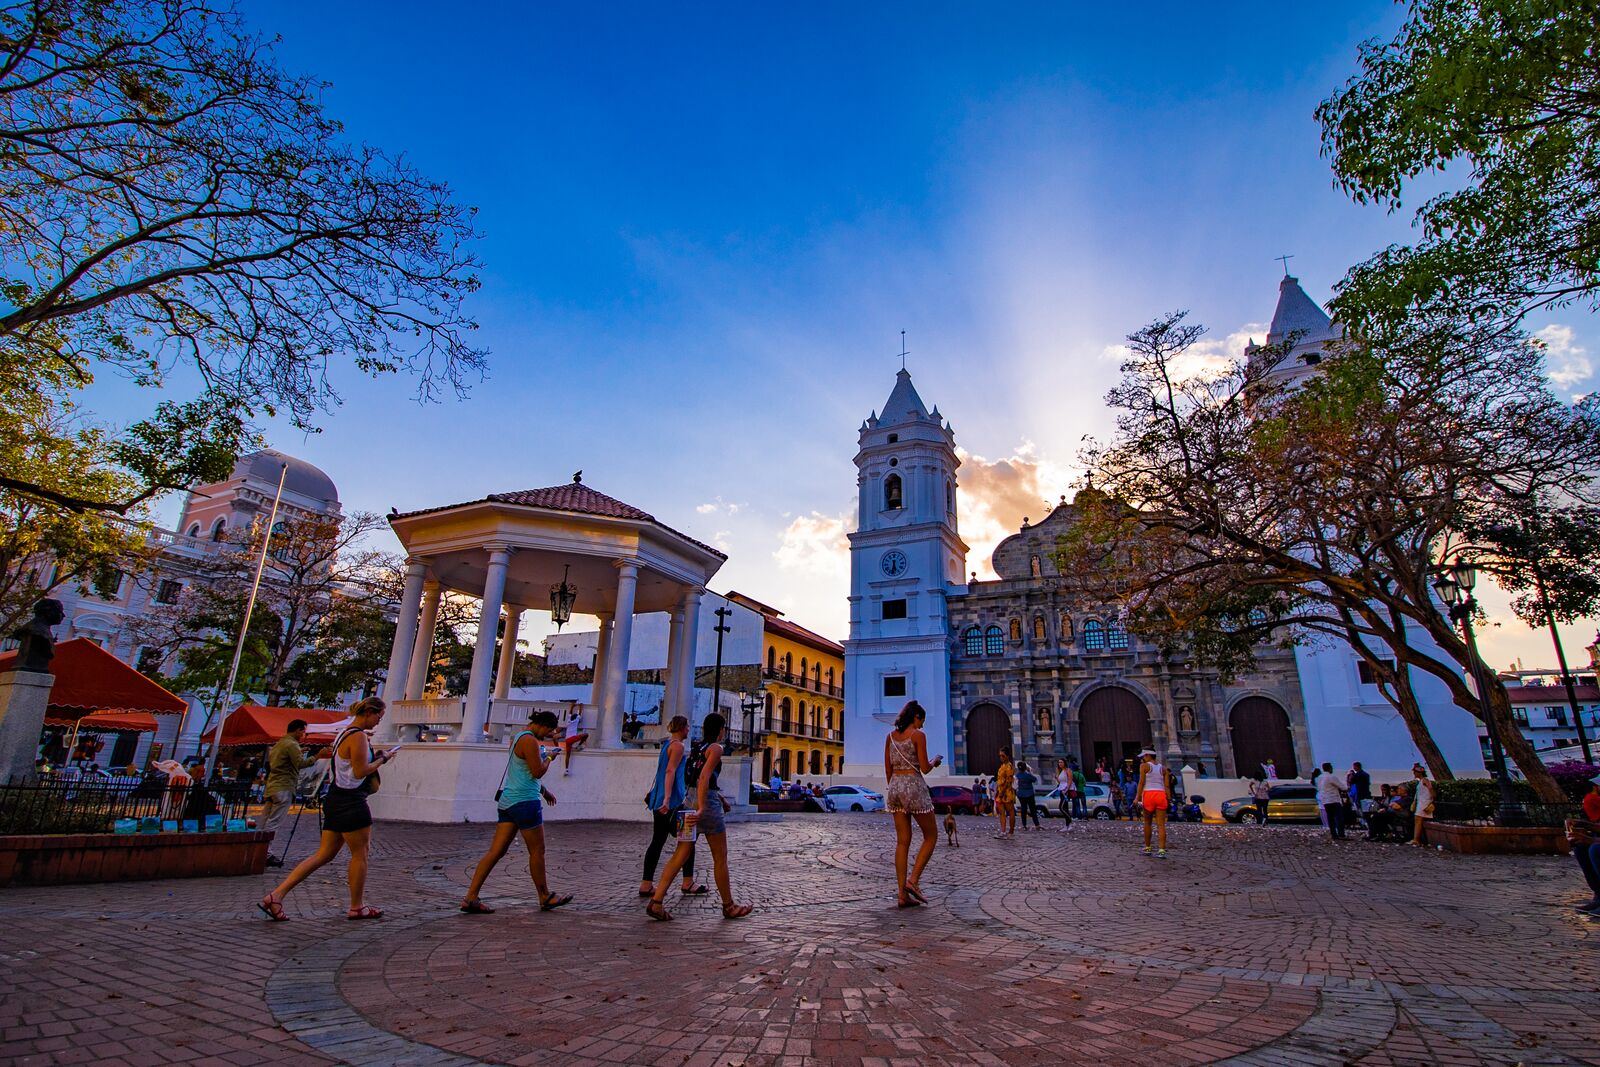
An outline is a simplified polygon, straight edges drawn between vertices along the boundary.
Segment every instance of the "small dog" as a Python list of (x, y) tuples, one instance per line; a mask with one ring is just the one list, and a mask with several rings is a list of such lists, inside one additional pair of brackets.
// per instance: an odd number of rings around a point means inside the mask
[(947, 812), (944, 821), (944, 830), (946, 834), (948, 847), (959, 847), (959, 843), (957, 839), (957, 824), (953, 812)]

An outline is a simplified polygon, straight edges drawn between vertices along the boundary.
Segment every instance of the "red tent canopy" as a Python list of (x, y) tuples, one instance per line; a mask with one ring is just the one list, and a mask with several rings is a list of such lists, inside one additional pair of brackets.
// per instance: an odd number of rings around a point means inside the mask
[[(183, 714), (186, 702), (88, 639), (76, 638), (56, 644), (50, 668), (55, 677), (49, 696), (47, 715), (52, 721), (70, 723), (92, 713), (105, 712), (141, 712), (151, 714)], [(13, 651), (0, 654), (0, 672), (12, 669), (19, 653)]]
[(87, 714), (80, 717), (70, 717), (47, 714), (45, 720), (46, 725), (65, 726), (77, 725), (81, 730), (94, 731), (108, 730), (138, 732), (156, 732), (160, 726), (154, 716), (143, 712), (101, 712)]
[[(227, 717), (223, 724), (221, 747), (271, 744), (284, 737), (289, 721), (302, 718), (308, 724), (307, 743), (329, 743), (334, 739), (331, 733), (320, 734), (316, 732), (316, 725), (342, 721), (348, 714), (340, 710), (270, 707), (246, 703), (242, 705)], [(214, 727), (203, 735), (202, 740), (209, 744), (217, 732)]]

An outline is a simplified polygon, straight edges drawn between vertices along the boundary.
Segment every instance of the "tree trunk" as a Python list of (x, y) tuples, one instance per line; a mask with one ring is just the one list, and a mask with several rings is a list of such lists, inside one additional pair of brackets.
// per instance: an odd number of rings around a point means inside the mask
[(1567, 802), (1565, 792), (1548, 771), (1532, 745), (1517, 727), (1512, 717), (1508, 695), (1499, 679), (1484, 666), (1489, 681), (1486, 704), (1493, 719), (1493, 728), (1498, 730), (1505, 753), (1515, 764), (1543, 803), (1550, 804), (1562, 804)]
[(1396, 672), (1394, 697), (1390, 702), (1396, 709), (1409, 731), (1411, 738), (1432, 778), (1440, 781), (1453, 779), (1454, 775), (1425, 722), (1409, 676), (1409, 666), (1401, 662)]

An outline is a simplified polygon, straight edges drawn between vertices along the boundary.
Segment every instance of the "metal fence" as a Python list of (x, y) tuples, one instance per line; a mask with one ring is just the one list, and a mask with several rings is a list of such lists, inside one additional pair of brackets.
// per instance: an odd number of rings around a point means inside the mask
[(21, 834), (139, 832), (203, 829), (209, 817), (220, 817), (225, 827), (229, 821), (245, 819), (250, 803), (250, 783), (217, 782), (202, 790), (190, 782), (170, 783), (160, 778), (130, 779), (47, 779), (36, 783), (0, 785), (0, 834)]

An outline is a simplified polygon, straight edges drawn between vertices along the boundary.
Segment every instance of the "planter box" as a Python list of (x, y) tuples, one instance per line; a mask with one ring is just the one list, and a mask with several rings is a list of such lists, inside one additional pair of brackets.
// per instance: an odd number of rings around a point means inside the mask
[(1570, 850), (1561, 827), (1506, 827), (1487, 825), (1457, 824), (1430, 821), (1426, 824), (1425, 841), (1460, 854), (1565, 854)]
[(140, 834), (65, 834), (0, 836), (0, 886), (53, 884), (262, 874), (272, 833), (268, 831)]

